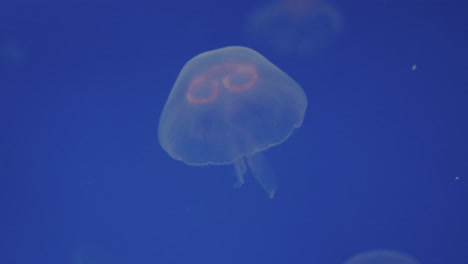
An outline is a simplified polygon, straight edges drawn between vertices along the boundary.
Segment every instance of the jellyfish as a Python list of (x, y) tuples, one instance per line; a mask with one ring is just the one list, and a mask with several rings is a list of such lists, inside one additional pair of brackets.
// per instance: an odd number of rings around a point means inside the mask
[(331, 4), (323, 0), (276, 0), (268, 3), (251, 14), (248, 18), (246, 24), (246, 30), (250, 39), (265, 47), (270, 47), (271, 50), (283, 55), (301, 57), (317, 54), (337, 37), (342, 32), (343, 26), (343, 19), (339, 11)]
[(373, 250), (367, 252), (361, 253), (353, 257), (345, 262), (345, 264), (419, 264), (419, 262), (412, 257), (403, 253), (397, 251), (389, 250)]
[(262, 152), (285, 141), (302, 123), (307, 105), (307, 98), (301, 87), (290, 77), (260, 54), (249, 48), (238, 46), (232, 46), (201, 53), (186, 63), (179, 74), (161, 114), (158, 130), (159, 143), (169, 156), (192, 166), (219, 165), (234, 164), (238, 187), (244, 183), (244, 176), (249, 170), (272, 199), (276, 191), (276, 177), (273, 170), (263, 156)]

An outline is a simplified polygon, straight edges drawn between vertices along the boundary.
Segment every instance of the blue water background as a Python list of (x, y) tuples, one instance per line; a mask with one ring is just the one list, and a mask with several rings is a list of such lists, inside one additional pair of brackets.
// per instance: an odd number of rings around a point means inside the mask
[[(0, 66), (0, 264), (45, 263), (49, 264), (152, 263), (296, 263), (339, 264), (357, 253), (378, 248), (387, 248), (407, 253), (426, 264), (468, 264), (468, 30), (467, 3), (463, 1), (332, 1), (343, 17), (344, 26), (339, 36), (314, 54), (287, 57), (256, 43), (245, 31), (245, 20), (252, 11), (268, 1), (11, 1), (0, 2), (0, 45), (15, 54), (3, 52)], [(276, 198), (271, 200), (250, 175), (242, 188), (233, 188), (236, 179), (231, 166), (191, 167), (171, 159), (158, 145), (157, 128), (160, 113), (179, 71), (188, 60), (201, 52), (230, 45), (241, 45), (253, 48), (264, 55), (298, 82), (306, 92), (309, 104), (303, 125), (284, 143), (265, 152), (280, 180)]]

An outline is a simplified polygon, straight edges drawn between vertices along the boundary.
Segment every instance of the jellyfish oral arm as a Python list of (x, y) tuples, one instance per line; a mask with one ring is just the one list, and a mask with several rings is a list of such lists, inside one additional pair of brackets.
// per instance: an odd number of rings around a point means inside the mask
[(249, 168), (254, 178), (258, 181), (261, 186), (268, 194), (270, 198), (274, 198), (276, 191), (276, 176), (272, 168), (268, 162), (265, 158), (262, 153), (255, 153), (254, 155), (238, 158), (234, 164), (237, 178), (236, 187), (241, 187), (244, 182), (244, 176)]
[(246, 174), (247, 170), (247, 166), (243, 157), (241, 157), (234, 163), (237, 180), (236, 184), (235, 182), (235, 187), (241, 187), (244, 183), (244, 175)]
[(268, 194), (270, 198), (274, 198), (276, 192), (277, 184), (277, 179), (273, 169), (262, 153), (259, 152), (247, 157), (246, 156), (247, 164), (250, 169), (252, 174), (262, 187)]

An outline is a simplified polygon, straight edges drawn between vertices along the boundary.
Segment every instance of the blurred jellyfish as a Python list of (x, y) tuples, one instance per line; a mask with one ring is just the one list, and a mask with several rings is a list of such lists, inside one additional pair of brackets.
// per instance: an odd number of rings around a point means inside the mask
[(163, 149), (173, 158), (195, 166), (234, 164), (239, 186), (245, 182), (243, 178), (248, 169), (270, 196), (274, 196), (276, 189), (276, 180), (273, 172), (260, 153), (265, 150), (286, 140), (296, 128), (301, 126), (307, 105), (307, 99), (303, 90), (295, 81), (260, 54), (249, 48), (234, 46), (205, 52), (191, 59), (182, 69), (170, 93), (161, 115), (158, 131), (159, 141)]
[(116, 264), (120, 263), (117, 256), (106, 250), (102, 246), (98, 246), (94, 245), (92, 247), (89, 243), (88, 245), (84, 245), (73, 248), (71, 252), (71, 260), (66, 263), (77, 264), (100, 264), (109, 263)]
[(248, 17), (246, 25), (248, 34), (252, 40), (263, 46), (271, 48), (274, 51), (287, 56), (303, 56), (312, 55), (323, 48), (340, 33), (343, 27), (342, 15), (330, 4), (322, 0), (278, 0), (261, 8)]
[(361, 253), (353, 257), (345, 262), (345, 264), (420, 264), (417, 260), (410, 256), (400, 252), (389, 250), (374, 250), (362, 253)]
[(5, 40), (7, 41), (0, 41), (0, 64), (2, 64), (13, 65), (11, 64), (18, 65), (24, 63), (26, 59), (27, 55), (26, 50), (19, 44), (15, 41), (9, 40)]

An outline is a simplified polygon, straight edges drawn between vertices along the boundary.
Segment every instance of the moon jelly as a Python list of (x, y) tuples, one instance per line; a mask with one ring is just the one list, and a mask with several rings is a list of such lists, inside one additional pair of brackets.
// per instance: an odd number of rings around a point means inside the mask
[(307, 98), (301, 87), (290, 77), (257, 52), (245, 47), (231, 46), (202, 53), (191, 59), (182, 69), (170, 93), (161, 115), (158, 131), (160, 145), (172, 158), (194, 166), (234, 164), (239, 186), (244, 182), (243, 178), (248, 169), (270, 196), (274, 196), (276, 189), (276, 181), (274, 173), (260, 153), (265, 150), (286, 140), (296, 128), (301, 126), (307, 105)]

